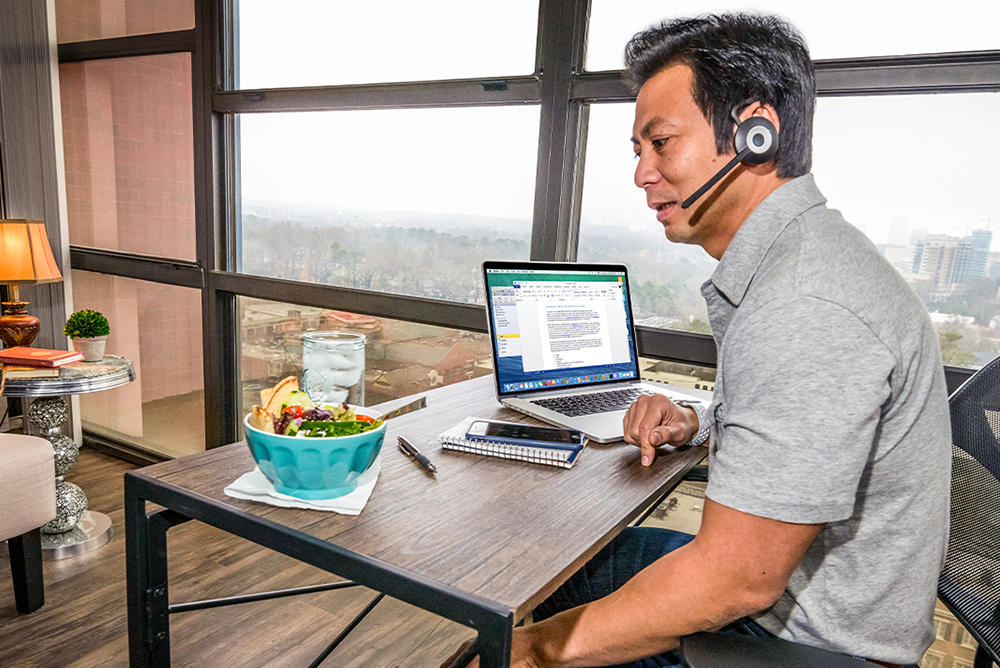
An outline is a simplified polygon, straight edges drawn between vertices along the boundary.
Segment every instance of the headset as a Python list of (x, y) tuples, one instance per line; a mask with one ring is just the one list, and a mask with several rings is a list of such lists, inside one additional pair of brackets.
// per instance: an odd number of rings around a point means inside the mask
[(741, 105), (731, 112), (737, 126), (734, 142), (737, 153), (735, 157), (698, 190), (681, 204), (682, 209), (687, 209), (722, 178), (741, 162), (753, 165), (764, 164), (773, 158), (778, 148), (778, 132), (774, 125), (768, 119), (758, 116), (753, 116), (741, 122), (736, 110), (747, 105)]

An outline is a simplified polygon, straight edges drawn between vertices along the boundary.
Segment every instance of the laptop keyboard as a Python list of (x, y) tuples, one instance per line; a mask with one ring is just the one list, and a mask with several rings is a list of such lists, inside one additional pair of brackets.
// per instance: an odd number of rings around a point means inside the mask
[(636, 400), (640, 394), (651, 394), (635, 388), (622, 389), (576, 395), (555, 397), (532, 400), (529, 402), (570, 417), (609, 412), (626, 409)]

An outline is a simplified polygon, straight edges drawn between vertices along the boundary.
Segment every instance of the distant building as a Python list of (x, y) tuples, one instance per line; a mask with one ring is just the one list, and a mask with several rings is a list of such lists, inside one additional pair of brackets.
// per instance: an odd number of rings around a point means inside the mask
[(474, 342), (464, 338), (447, 337), (434, 340), (410, 341), (381, 343), (373, 348), (371, 362), (378, 370), (366, 391), (366, 400), (369, 404), (428, 390), (439, 385), (451, 384), (489, 373), (491, 370), (475, 365), (476, 355)]
[(382, 321), (378, 318), (371, 316), (327, 309), (323, 311), (324, 322), (324, 326), (331, 330), (346, 330), (362, 333), (369, 333), (381, 329), (382, 325)]
[(973, 230), (970, 237), (972, 249), (969, 264), (968, 277), (983, 277), (987, 276), (987, 271), (992, 232), (987, 230)]
[(959, 238), (946, 235), (928, 235), (925, 239), (916, 243), (911, 273), (927, 275), (935, 284), (939, 292), (949, 292), (968, 277), (973, 247), (972, 239), (968, 237)]
[(995, 279), (1000, 278), (1000, 252), (988, 252), (987, 271), (987, 276), (991, 279)]
[(973, 668), (977, 644), (971, 635), (941, 602), (937, 600), (934, 612), (935, 641), (919, 662), (920, 668)]
[(882, 251), (887, 260), (902, 273), (907, 274), (912, 273), (913, 259), (914, 258), (915, 246), (886, 245)]
[(928, 313), (932, 322), (936, 324), (957, 324), (969, 326), (973, 326), (975, 323), (975, 318), (971, 316), (965, 316), (948, 313), (942, 313), (936, 311)]
[[(969, 278), (980, 277), (994, 277), (994, 273), (1000, 274), (995, 255), (989, 252), (993, 232), (986, 230), (974, 230), (968, 237), (957, 237), (940, 234), (930, 234), (916, 239), (911, 261), (904, 266), (912, 273), (925, 276), (935, 284), (936, 292), (946, 296), (954, 291), (955, 287)], [(899, 267), (898, 261), (890, 260)]]

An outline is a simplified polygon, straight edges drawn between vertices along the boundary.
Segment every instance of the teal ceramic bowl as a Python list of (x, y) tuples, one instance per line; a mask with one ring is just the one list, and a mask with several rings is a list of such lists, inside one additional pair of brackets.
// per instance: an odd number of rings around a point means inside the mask
[(259, 467), (278, 492), (306, 500), (330, 499), (346, 495), (356, 489), (358, 477), (372, 465), (380, 452), (386, 431), (385, 422), (378, 428), (364, 433), (339, 437), (298, 438), (264, 432), (249, 425), (249, 414), (244, 421), (246, 439), (252, 454)]

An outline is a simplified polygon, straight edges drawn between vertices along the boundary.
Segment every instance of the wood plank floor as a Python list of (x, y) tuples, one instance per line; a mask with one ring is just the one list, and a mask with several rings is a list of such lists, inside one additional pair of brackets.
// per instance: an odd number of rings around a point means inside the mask
[[(76, 467), (66, 478), (85, 489), (92, 509), (110, 515), (116, 532), (111, 542), (91, 553), (61, 560), (45, 560), (46, 606), (29, 615), (19, 615), (14, 607), (10, 570), (4, 547), (0, 556), (0, 666), (7, 668), (86, 668), (127, 666), (123, 498), (123, 474), (134, 466), (85, 448)], [(357, 588), (171, 615), (172, 666), (303, 667), (309, 665), (351, 619), (376, 595), (370, 589)], [(194, 521), (169, 531), (170, 603), (332, 582), (336, 577)], [(472, 632), (467, 628), (386, 597), (339, 648), (324, 661), (323, 666), (368, 667), (438, 666)]]

